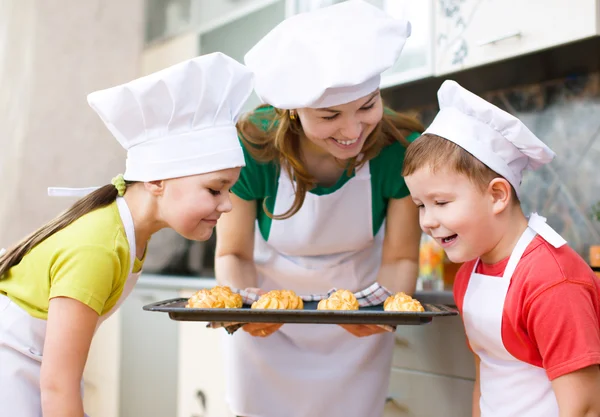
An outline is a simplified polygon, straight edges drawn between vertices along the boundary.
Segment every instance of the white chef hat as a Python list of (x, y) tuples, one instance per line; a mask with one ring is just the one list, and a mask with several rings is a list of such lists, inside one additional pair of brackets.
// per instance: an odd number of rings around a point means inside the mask
[(534, 170), (552, 161), (555, 156), (554, 152), (531, 132), (518, 118), (502, 110), (478, 96), (465, 89), (453, 80), (445, 80), (438, 92), (438, 98), (440, 110), (431, 124), (423, 134), (429, 133), (440, 136), (455, 143), (478, 159), (495, 172), (506, 178), (519, 195), (523, 171), (527, 169)]
[(350, 0), (335, 5), (296, 15), (283, 21), (258, 42), (244, 57), (245, 64), (255, 73), (255, 90), (262, 101), (280, 109), (313, 108), (323, 108), (347, 103), (365, 96), (379, 88), (381, 73), (393, 66), (397, 60), (412, 29), (409, 21), (392, 18), (380, 9), (361, 0)]
[(152, 74), (121, 85), (89, 94), (88, 102), (118, 141), (127, 151), (125, 179), (131, 181), (152, 181), (199, 174), (224, 169), (244, 166), (244, 156), (238, 140), (235, 123), (253, 88), (253, 77), (251, 71), (233, 59), (221, 53), (213, 53), (188, 60)]
[[(125, 180), (147, 182), (200, 174), (245, 165), (243, 152), (239, 143), (235, 123), (253, 88), (253, 75), (248, 68), (222, 53), (213, 53), (187, 60), (157, 72), (124, 84), (88, 94), (88, 102), (118, 141), (127, 151), (126, 170), (123, 176)], [(83, 196), (98, 187), (78, 188), (49, 187), (48, 194), (55, 196)]]

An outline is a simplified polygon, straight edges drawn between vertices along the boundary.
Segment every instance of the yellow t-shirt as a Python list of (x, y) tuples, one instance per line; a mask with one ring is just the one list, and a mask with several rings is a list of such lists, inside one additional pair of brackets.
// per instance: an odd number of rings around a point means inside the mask
[[(33, 248), (18, 265), (13, 266), (0, 281), (0, 293), (5, 295), (35, 318), (47, 319), (49, 300), (55, 297), (67, 297), (75, 299), (89, 306), (100, 315), (108, 313), (117, 302), (121, 294), (129, 273), (130, 263), (130, 248), (116, 202), (96, 210), (83, 216), (64, 229), (54, 234)], [(133, 271), (140, 271), (143, 262), (136, 258)]]

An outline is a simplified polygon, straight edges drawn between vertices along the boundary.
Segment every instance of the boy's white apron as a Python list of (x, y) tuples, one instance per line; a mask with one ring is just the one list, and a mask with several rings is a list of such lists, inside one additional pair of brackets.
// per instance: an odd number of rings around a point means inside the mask
[(480, 401), (481, 417), (558, 417), (559, 413), (557, 401), (548, 378), (544, 369), (531, 365), (516, 358), (507, 351), (502, 340), (502, 319), (505, 300), (514, 271), (528, 246), (537, 234), (556, 247), (560, 247), (567, 242), (546, 223), (544, 218), (533, 213), (530, 218), (528, 226), (512, 252), (502, 277), (488, 276), (476, 273), (477, 261), (472, 272), (464, 300), (463, 318), (470, 345), (481, 361), (480, 368), (480, 380), (481, 396)]
[[(6, 296), (0, 295), (0, 417), (42, 417), (40, 398), (40, 373), (46, 329), (46, 320), (34, 318), (14, 303)], [(139, 277), (140, 273), (132, 273), (136, 252), (135, 234), (132, 216), (123, 198), (117, 198), (116, 202), (125, 230), (130, 249), (130, 271), (121, 296), (115, 306), (106, 314), (99, 318), (98, 326), (115, 312), (131, 292)]]

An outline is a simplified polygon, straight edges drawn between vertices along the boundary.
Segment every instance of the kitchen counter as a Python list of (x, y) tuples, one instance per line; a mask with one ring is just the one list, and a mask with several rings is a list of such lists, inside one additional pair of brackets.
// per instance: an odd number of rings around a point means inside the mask
[[(216, 285), (216, 279), (210, 276), (202, 277), (168, 276), (169, 275), (147, 274), (142, 274), (138, 282), (137, 286), (141, 288), (155, 288), (177, 290), (196, 290), (204, 288), (210, 288)], [(429, 304), (435, 304), (454, 305), (454, 301), (452, 291), (418, 291), (413, 295), (420, 301)]]

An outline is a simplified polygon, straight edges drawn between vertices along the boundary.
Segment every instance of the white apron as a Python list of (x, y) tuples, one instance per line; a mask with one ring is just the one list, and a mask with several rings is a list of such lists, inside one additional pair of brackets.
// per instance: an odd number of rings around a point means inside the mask
[[(350, 416), (377, 417), (382, 415), (387, 392), (392, 358), (393, 333), (358, 338), (336, 325), (285, 324), (279, 331), (266, 338), (253, 337), (242, 331), (224, 337), (227, 378), (227, 399), (233, 412), (243, 417), (346, 417)], [(355, 291), (362, 290), (375, 282), (380, 267), (384, 225), (374, 239), (372, 231), (372, 206), (369, 164), (367, 162), (344, 186), (331, 194), (319, 196), (308, 193), (300, 211), (287, 220), (273, 220), (268, 241), (264, 241), (256, 226), (255, 253), (259, 287), (265, 290), (276, 289), (291, 289), (300, 294), (324, 293), (333, 287)], [(292, 182), (282, 169), (273, 213), (282, 213), (291, 207), (294, 196)]]
[[(40, 385), (40, 373), (46, 329), (46, 320), (34, 318), (4, 295), (0, 295), (0, 417), (42, 417)], [(130, 271), (121, 296), (114, 307), (107, 313), (99, 318), (97, 327), (115, 312), (130, 293), (138, 280), (140, 273), (132, 273), (136, 253), (135, 234), (132, 216), (123, 198), (117, 198), (117, 204), (130, 248)]]
[(538, 234), (549, 243), (558, 248), (567, 242), (546, 223), (544, 218), (533, 213), (530, 218), (528, 226), (512, 252), (502, 277), (488, 276), (476, 273), (477, 261), (473, 270), (464, 299), (463, 318), (470, 345), (481, 361), (480, 368), (480, 385), (481, 391), (480, 408), (482, 417), (558, 417), (559, 413), (557, 402), (545, 370), (517, 359), (507, 351), (502, 340), (502, 318), (505, 300), (514, 271), (527, 247)]

